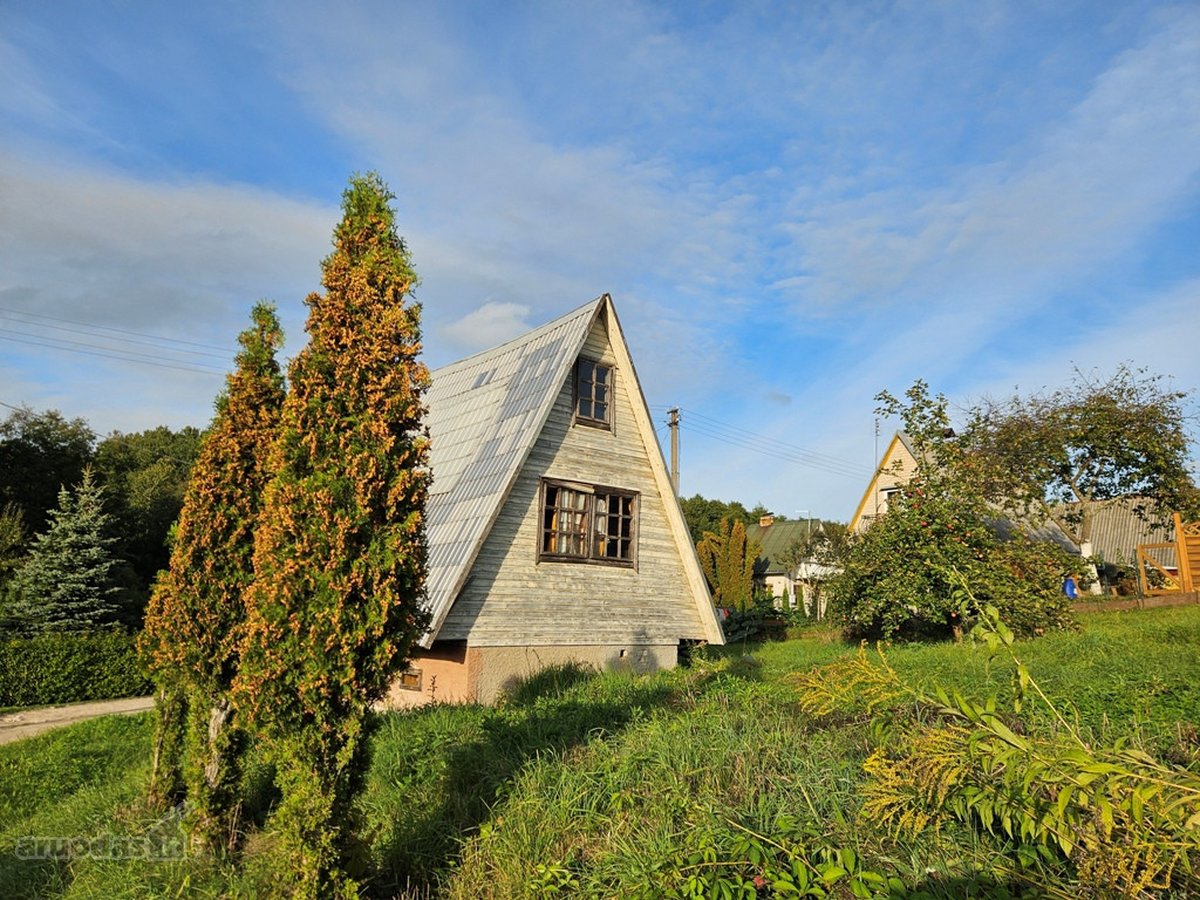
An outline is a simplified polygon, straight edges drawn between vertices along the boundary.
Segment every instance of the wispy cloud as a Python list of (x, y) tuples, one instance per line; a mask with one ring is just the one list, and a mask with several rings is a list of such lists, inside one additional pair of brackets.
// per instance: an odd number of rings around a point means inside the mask
[[(1068, 359), (1134, 359), (1170, 371), (1189, 331), (1182, 309), (1194, 298), (1200, 131), (1200, 12), (1155, 0), (1033, 8), (1003, 0), (982, 0), (967, 12), (936, 4), (669, 5), (626, 0), (524, 6), (360, 1), (339, 6), (267, 0), (237, 10), (202, 5), (177, 14), (131, 7), (119, 30), (100, 12), (64, 15), (51, 4), (13, 17), (0, 48), (8, 79), (0, 87), (1, 288), (6, 305), (230, 343), (249, 304), (262, 295), (279, 300), (294, 348), (302, 338), (300, 297), (317, 286), (339, 190), (350, 170), (378, 169), (397, 195), (399, 222), (421, 277), (427, 354), (434, 367), (538, 324), (605, 291), (613, 293), (651, 404), (696, 408), (755, 433), (871, 464), (873, 394), (884, 387), (902, 391), (917, 376), (958, 397), (1042, 373), (1047, 382), (1070, 377)], [(852, 502), (845, 480), (686, 437), (684, 482), (713, 494), (835, 512)], [(131, 423), (180, 405), (207, 412), (209, 387), (146, 388), (115, 374), (104, 396), (144, 393)], [(73, 368), (58, 360), (42, 368), (45, 398), (67, 397), (60, 375), (87, 381), (109, 363)], [(37, 392), (37, 362), (6, 357), (8, 384)], [(121, 403), (91, 399), (98, 415), (120, 416)], [(1185, 362), (1176, 375), (1200, 385), (1200, 376)]]
[(197, 326), (217, 332), (228, 323), (231, 310), (240, 310), (264, 296), (287, 302), (319, 285), (319, 259), (326, 253), (336, 209), (303, 204), (250, 188), (209, 184), (167, 184), (148, 182), (113, 171), (39, 163), (10, 155), (0, 155), (0, 193), (5, 197), (5, 213), (0, 222), (0, 253), (6, 261), (0, 279), (0, 290), (17, 296), (22, 308), (103, 323), (131, 323), (173, 334), (195, 333)]
[[(278, 303), (292, 352), (303, 343), (304, 295), (319, 285), (319, 260), (327, 251), (335, 209), (310, 206), (250, 188), (202, 184), (155, 183), (100, 169), (36, 161), (0, 153), (0, 195), (5, 199), (0, 221), (0, 307), (88, 325), (111, 326), (229, 348), (228, 359), (206, 358), (204, 369), (230, 364), (250, 306), (261, 297)], [(6, 364), (6, 402), (25, 402), (88, 417), (98, 430), (207, 423), (221, 377), (166, 368), (173, 365), (189, 366), (189, 359), (174, 359), (169, 349), (141, 348), (158, 362), (151, 366), (113, 357), (96, 330), (74, 326), (70, 333), (35, 328), (7, 319), (0, 323), (0, 334), (11, 336), (0, 345)], [(50, 349), (45, 334), (76, 342), (74, 351)]]
[(903, 188), (824, 201), (807, 189), (797, 193), (790, 229), (798, 255), (797, 267), (806, 274), (780, 285), (822, 308), (850, 303), (966, 302), (974, 306), (1033, 302), (1137, 251), (1151, 232), (1195, 195), (1200, 143), (1200, 15), (1193, 13), (1175, 16), (1096, 79), (1088, 95), (1046, 136), (1029, 142), (1022, 158), (986, 160), (930, 191)]
[(442, 327), (441, 334), (464, 352), (473, 352), (503, 343), (530, 329), (531, 323), (527, 320), (531, 309), (525, 305), (508, 302), (489, 302), (455, 322)]

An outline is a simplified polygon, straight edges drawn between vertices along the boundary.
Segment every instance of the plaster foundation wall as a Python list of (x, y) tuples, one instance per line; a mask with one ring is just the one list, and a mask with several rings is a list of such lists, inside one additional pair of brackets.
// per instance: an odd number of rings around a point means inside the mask
[(420, 672), (421, 690), (405, 689), (398, 680), (380, 706), (387, 709), (401, 709), (419, 707), (433, 702), (494, 704), (501, 695), (524, 679), (547, 667), (573, 662), (601, 670), (622, 670), (643, 674), (675, 667), (678, 656), (678, 645), (580, 645), (497, 647), (463, 647), (442, 648), (435, 644), (432, 650), (422, 652), (415, 656), (410, 668)]
[(433, 649), (415, 652), (409, 668), (420, 675), (420, 690), (404, 687), (400, 678), (394, 683), (382, 704), (383, 708), (400, 709), (422, 706), (434, 702), (457, 703), (471, 702), (474, 698), (474, 690), (470, 680), (469, 652), (463, 643), (444, 646), (435, 643)]
[(624, 670), (643, 674), (674, 667), (677, 663), (678, 644), (664, 645), (576, 645), (472, 648), (470, 655), (479, 661), (478, 677), (475, 682), (479, 702), (490, 704), (495, 702), (503, 692), (513, 687), (521, 680), (549, 666), (573, 662), (594, 667), (600, 670)]

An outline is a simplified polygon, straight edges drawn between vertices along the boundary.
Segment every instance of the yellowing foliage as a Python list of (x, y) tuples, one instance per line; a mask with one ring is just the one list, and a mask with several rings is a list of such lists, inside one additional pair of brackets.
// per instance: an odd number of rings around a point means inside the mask
[[(161, 801), (179, 792), (181, 777), (186, 775), (186, 793), (195, 814), (199, 843), (213, 847), (232, 845), (237, 817), (236, 792), (242, 736), (232, 717), (229, 693), (238, 665), (245, 618), (244, 593), (253, 579), (253, 538), (268, 477), (268, 450), (274, 442), (284, 395), (283, 377), (275, 353), (284, 340), (273, 306), (259, 302), (252, 311), (253, 325), (238, 337), (243, 348), (224, 394), (217, 400), (217, 416), (204, 441), (189, 482), (174, 539), (169, 570), (161, 576), (151, 597), (139, 647), (160, 688), (159, 723), (152, 790)], [(186, 750), (179, 743), (185, 715), (190, 733)]]
[(429, 372), (420, 360), (419, 306), (408, 300), (416, 279), (388, 202), (393, 198), (376, 175), (354, 178), (344, 196), (344, 218), (335, 231), (335, 250), (323, 263), (325, 293), (309, 295), (308, 344), (290, 365), (290, 389), (270, 464), (276, 475), (267, 490), (254, 548), (255, 583), (248, 595), (247, 629), (236, 687), (237, 702), (266, 741), (277, 764), (284, 797), (276, 815), (304, 896), (350, 895), (355, 889), (347, 861), (352, 855), (356, 817), (353, 804), (365, 770), (365, 731), (370, 705), (381, 698), (427, 624), (421, 601), (426, 567), (424, 508), (428, 483), (428, 440), (422, 421)]

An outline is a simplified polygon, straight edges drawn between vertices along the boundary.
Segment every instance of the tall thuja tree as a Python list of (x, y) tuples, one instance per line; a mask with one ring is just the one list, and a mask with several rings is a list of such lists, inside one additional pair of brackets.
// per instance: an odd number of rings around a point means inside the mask
[(710, 587), (715, 605), (741, 611), (748, 611), (753, 604), (753, 576), (755, 562), (761, 552), (761, 545), (757, 542), (748, 540), (745, 525), (739, 520), (722, 519), (718, 531), (705, 533), (697, 546), (697, 552), (705, 575)]
[(268, 489), (255, 546), (256, 581), (248, 597), (248, 629), (236, 685), (237, 701), (266, 741), (283, 795), (274, 820), (287, 845), (300, 896), (354, 895), (357, 818), (354, 801), (365, 777), (369, 709), (383, 694), (427, 624), (422, 603), (426, 561), (424, 507), (428, 483), (428, 439), (422, 424), (428, 370), (419, 360), (419, 306), (407, 299), (416, 282), (406, 246), (397, 233), (389, 193), (377, 175), (354, 177), (343, 197), (344, 216), (334, 233), (334, 251), (322, 262), (325, 293), (309, 295), (308, 344), (292, 362), (279, 437), (271, 458), (276, 475)]
[(46, 531), (36, 536), (29, 555), (15, 574), (14, 587), (17, 598), (12, 613), (24, 631), (83, 631), (115, 625), (119, 622), (121, 608), (113, 573), (116, 561), (111, 549), (115, 539), (111, 533), (111, 519), (104, 509), (103, 494), (89, 467), (85, 467), (80, 482), (73, 491), (63, 487), (59, 493), (57, 508), (49, 512), (49, 525)]
[[(167, 799), (184, 787), (193, 813), (196, 842), (211, 849), (232, 846), (237, 818), (237, 788), (245, 733), (234, 720), (230, 696), (245, 620), (244, 594), (253, 579), (253, 545), (263, 494), (271, 474), (266, 463), (277, 432), (284, 395), (283, 373), (275, 355), (284, 338), (273, 305), (259, 302), (252, 311), (252, 325), (238, 337), (243, 348), (216, 404), (216, 419), (205, 438), (187, 486), (173, 543), (169, 570), (159, 578), (151, 599), (139, 646), (159, 686), (158, 722), (151, 792), (155, 800)], [(186, 714), (186, 751), (180, 744)]]

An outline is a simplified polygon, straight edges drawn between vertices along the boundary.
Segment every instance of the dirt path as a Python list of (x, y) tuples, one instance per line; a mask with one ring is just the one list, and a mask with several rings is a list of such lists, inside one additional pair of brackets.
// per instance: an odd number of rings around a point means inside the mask
[(155, 699), (151, 696), (92, 702), (32, 709), (0, 714), (0, 745), (36, 735), (53, 728), (104, 715), (135, 713), (153, 708)]

